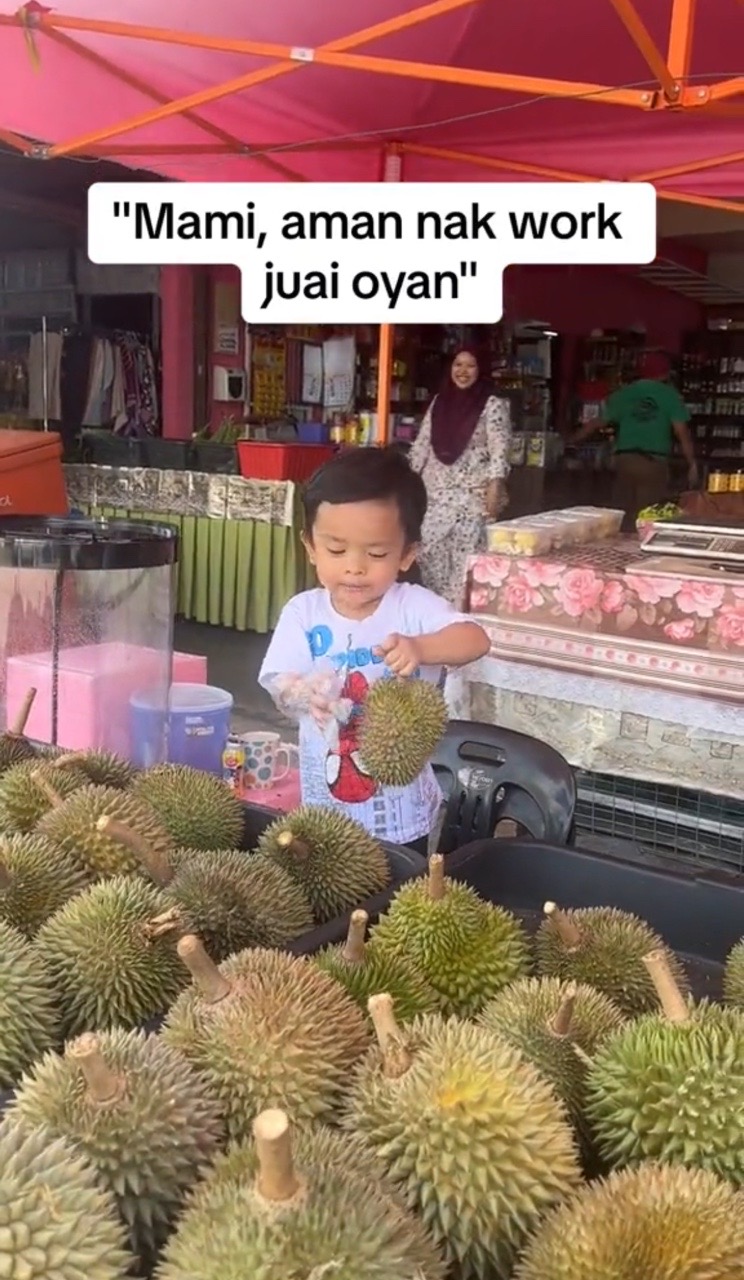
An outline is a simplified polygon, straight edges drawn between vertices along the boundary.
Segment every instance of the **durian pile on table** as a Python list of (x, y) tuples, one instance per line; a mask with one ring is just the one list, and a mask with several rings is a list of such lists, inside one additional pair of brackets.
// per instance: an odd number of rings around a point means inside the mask
[[(359, 905), (391, 883), (386, 852), (357, 825), (326, 810), (306, 808), (275, 819), (250, 853), (242, 849), (243, 807), (222, 781), (170, 764), (139, 772), (107, 755), (42, 753), (20, 731), (0, 737), (0, 1085), (11, 1091), (0, 1124), (0, 1278), (10, 1280), (420, 1280), (741, 1280), (744, 1275), (744, 938), (729, 957), (721, 1003), (693, 997), (683, 963), (642, 920), (613, 908), (547, 903), (534, 938), (511, 912), (447, 876), (444, 858), (433, 855), (427, 874), (401, 884), (375, 921)], [(346, 940), (305, 956), (286, 948), (315, 925), (352, 911)]]

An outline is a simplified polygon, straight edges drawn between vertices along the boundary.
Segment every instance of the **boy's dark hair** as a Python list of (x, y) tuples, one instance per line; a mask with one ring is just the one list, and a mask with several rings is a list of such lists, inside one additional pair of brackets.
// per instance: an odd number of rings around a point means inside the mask
[(396, 446), (382, 447), (361, 447), (344, 450), (319, 468), (309, 480), (303, 492), (304, 524), (306, 536), (311, 537), (319, 506), (324, 503), (335, 505), (358, 502), (392, 500), (397, 504), (408, 547), (420, 542), (422, 526), (427, 508), (427, 494), (422, 478), (411, 469), (407, 458)]

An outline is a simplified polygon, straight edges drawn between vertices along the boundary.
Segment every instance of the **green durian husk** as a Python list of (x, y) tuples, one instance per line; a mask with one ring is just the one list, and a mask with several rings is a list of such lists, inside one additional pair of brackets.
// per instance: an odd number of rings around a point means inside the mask
[(244, 827), (244, 813), (242, 804), (230, 787), (220, 779), (184, 765), (163, 764), (141, 772), (132, 784), (132, 794), (144, 800), (153, 808), (170, 835), (172, 845), (204, 851), (237, 849), (242, 843)]
[(89, 784), (88, 776), (77, 770), (56, 771), (52, 762), (35, 759), (21, 761), (0, 775), (0, 830), (9, 833), (27, 833), (33, 831), (53, 806), (53, 801), (44, 786), (37, 781), (37, 777), (61, 798), (65, 798)]
[[(171, 838), (152, 808), (132, 793), (109, 787), (94, 786), (87, 780), (85, 787), (77, 791), (62, 804), (50, 810), (39, 823), (37, 831), (77, 860), (90, 876), (101, 879), (126, 874), (136, 874), (146, 878), (159, 878), (157, 873), (164, 866), (167, 880), (170, 871)], [(97, 825), (105, 818), (129, 828), (147, 849), (147, 857), (142, 857), (138, 851)], [(60, 775), (66, 774), (67, 770), (60, 770)]]
[(727, 1002), (744, 1009), (744, 937), (733, 949), (727, 959), (724, 974), (724, 996)]
[(346, 943), (325, 947), (313, 957), (313, 963), (340, 983), (366, 1015), (369, 997), (383, 992), (390, 995), (395, 1003), (396, 1014), (399, 1022), (406, 1023), (420, 1014), (436, 1012), (439, 1006), (439, 997), (405, 956), (379, 947), (373, 942), (363, 942), (368, 917), (365, 911), (353, 912)]
[[(61, 1027), (52, 977), (28, 941), (21, 933), (4, 922), (0, 922), (0, 1089), (12, 1088), (35, 1059), (55, 1046), (61, 1037)], [(0, 1181), (3, 1167), (0, 1163)]]
[(37, 832), (27, 834), (0, 835), (0, 918), (19, 930), (24, 936), (31, 938), (48, 918), (71, 898), (87, 887), (91, 880), (76, 860)]
[(415, 781), (431, 758), (445, 732), (448, 720), (447, 704), (437, 684), (420, 679), (399, 680), (394, 678), (383, 678), (375, 681), (368, 694), (361, 720), (359, 753), (365, 767), (372, 777), (385, 787), (405, 787)]

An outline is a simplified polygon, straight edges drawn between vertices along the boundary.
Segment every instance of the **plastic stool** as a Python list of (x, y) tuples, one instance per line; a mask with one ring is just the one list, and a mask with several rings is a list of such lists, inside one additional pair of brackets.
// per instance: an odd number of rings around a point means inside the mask
[(503, 819), (509, 819), (526, 829), (533, 839), (561, 845), (572, 843), (577, 791), (573, 770), (560, 753), (537, 739), (511, 730), (469, 721), (455, 720), (450, 723), (431, 763), (445, 797), (446, 808), (438, 849), (445, 854), (474, 841), (492, 838), (497, 825)]

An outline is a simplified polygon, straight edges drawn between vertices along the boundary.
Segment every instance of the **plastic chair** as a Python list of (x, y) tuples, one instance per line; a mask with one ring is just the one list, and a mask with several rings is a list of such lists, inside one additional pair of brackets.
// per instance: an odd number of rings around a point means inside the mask
[(533, 839), (561, 845), (572, 844), (577, 791), (574, 773), (567, 761), (553, 748), (532, 737), (510, 730), (470, 721), (453, 720), (432, 759), (432, 765), (445, 797), (446, 809), (438, 848), (445, 854), (474, 841), (492, 838), (497, 825), (503, 819), (510, 819), (526, 830)]

